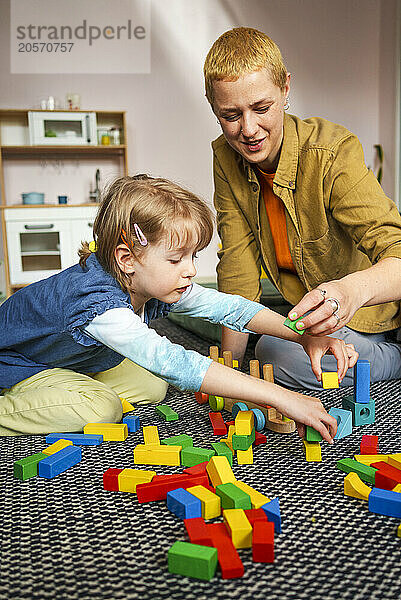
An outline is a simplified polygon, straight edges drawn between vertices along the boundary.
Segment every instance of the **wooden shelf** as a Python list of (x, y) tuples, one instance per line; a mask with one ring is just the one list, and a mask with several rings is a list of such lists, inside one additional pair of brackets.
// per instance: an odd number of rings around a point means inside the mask
[(0, 205), (0, 210), (9, 209), (34, 208), (36, 209), (39, 208), (58, 208), (62, 209), (68, 207), (66, 208), (77, 207), (93, 207), (99, 206), (99, 203), (93, 202), (92, 203), (68, 204), (59, 204), (55, 203), (53, 204), (49, 203), (39, 204), (26, 204), (4, 205)]
[(37, 146), (28, 145), (24, 146), (13, 146), (0, 146), (1, 152), (4, 157), (33, 156), (61, 154), (65, 155), (72, 154), (76, 155), (79, 154), (85, 155), (92, 154), (98, 154), (103, 156), (108, 155), (123, 155), (126, 149), (126, 145), (97, 145), (93, 146), (87, 145), (47, 146), (43, 145)]

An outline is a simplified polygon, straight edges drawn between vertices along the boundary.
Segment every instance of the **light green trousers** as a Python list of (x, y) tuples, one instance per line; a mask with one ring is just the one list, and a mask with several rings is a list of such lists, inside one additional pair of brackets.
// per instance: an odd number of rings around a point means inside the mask
[(137, 404), (145, 404), (158, 402), (164, 399), (168, 386), (166, 382), (126, 358), (117, 366), (109, 370), (90, 376), (59, 368), (45, 370), (15, 385), (9, 389), (2, 390), (0, 397), (0, 436), (13, 436), (29, 434), (45, 434), (53, 432), (80, 432), (88, 422), (120, 422), (122, 417), (122, 407), (120, 398), (124, 398), (130, 402)]

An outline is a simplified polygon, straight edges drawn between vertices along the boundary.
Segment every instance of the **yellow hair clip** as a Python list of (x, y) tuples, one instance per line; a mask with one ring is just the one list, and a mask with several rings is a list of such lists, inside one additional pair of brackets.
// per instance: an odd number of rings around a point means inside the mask
[(89, 244), (88, 243), (89, 249), (92, 253), (95, 253), (97, 250), (97, 245), (95, 241), (93, 239)]

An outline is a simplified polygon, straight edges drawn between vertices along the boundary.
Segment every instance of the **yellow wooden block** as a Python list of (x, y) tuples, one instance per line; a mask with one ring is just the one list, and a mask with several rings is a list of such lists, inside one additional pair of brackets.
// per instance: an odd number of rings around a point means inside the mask
[(322, 372), (322, 384), (324, 389), (328, 389), (339, 388), (338, 373), (336, 372)]
[(88, 423), (83, 430), (84, 434), (98, 434), (103, 435), (103, 441), (123, 441), (127, 438), (128, 434), (128, 426), (124, 423), (119, 424), (113, 423)]
[(371, 464), (372, 463), (381, 461), (382, 462), (388, 462), (388, 456), (390, 455), (381, 454), (378, 454), (374, 455), (354, 455), (354, 459), (359, 462), (366, 465), (370, 466)]
[(134, 493), (136, 492), (136, 487), (138, 484), (150, 482), (156, 474), (156, 471), (138, 470), (134, 469), (126, 468), (118, 475), (118, 485), (119, 491)]
[(235, 419), (235, 433), (238, 435), (250, 435), (254, 427), (254, 413), (251, 411), (239, 411)]
[(401, 524), (399, 524), (397, 530), (397, 536), (401, 538)]
[(235, 485), (250, 496), (252, 508), (257, 509), (262, 507), (266, 503), (270, 502), (270, 499), (247, 484), (241, 481), (235, 481)]
[(398, 454), (392, 454), (388, 456), (388, 464), (396, 468), (401, 469), (401, 453), (396, 453)]
[(253, 464), (253, 453), (252, 446), (251, 446), (246, 450), (237, 450), (237, 461), (239, 465), (246, 465)]
[(219, 363), (224, 365), (224, 359), (223, 357), (219, 357), (218, 360)]
[(239, 368), (239, 364), (238, 360), (234, 359), (233, 358), (232, 364), (232, 368), (237, 369)]
[(365, 484), (355, 472), (350, 472), (344, 479), (344, 494), (355, 498), (362, 499), (367, 501), (371, 492), (371, 488)]
[(224, 509), (223, 514), (224, 522), (228, 531), (230, 534), (233, 544), (237, 548), (250, 548), (252, 545), (252, 527), (245, 514), (244, 509)]
[(224, 438), (220, 439), (220, 442), (225, 443), (230, 449), (233, 454), (234, 454), (233, 446), (231, 441), (227, 438)]
[(60, 439), (41, 451), (42, 453), (47, 455), (51, 455), (55, 453), (68, 446), (73, 445), (73, 441)]
[(207, 471), (213, 487), (215, 488), (219, 485), (227, 483), (235, 483), (236, 479), (229, 463), (225, 456), (213, 456), (208, 463), (206, 467)]
[(138, 444), (134, 450), (134, 463), (138, 464), (161, 465), (176, 466), (180, 465), (180, 455), (182, 447), (180, 446), (175, 446), (151, 444)]
[(221, 512), (221, 498), (217, 495), (212, 492), (208, 489), (201, 485), (197, 485), (186, 489), (189, 492), (200, 500), (202, 505), (202, 517), (205, 519), (212, 519), (220, 516)]
[(160, 445), (160, 441), (157, 426), (144, 426), (142, 430), (143, 432), (144, 443), (145, 445), (152, 444)]
[(304, 439), (303, 440), (306, 461), (311, 462), (321, 462), (322, 458), (321, 457), (321, 450), (319, 442), (309, 442)]
[(124, 398), (120, 398), (122, 405), (123, 414), (124, 413), (129, 412), (135, 410), (135, 407), (129, 402)]
[(392, 491), (396, 492), (401, 493), (401, 484), (397, 484), (393, 489)]

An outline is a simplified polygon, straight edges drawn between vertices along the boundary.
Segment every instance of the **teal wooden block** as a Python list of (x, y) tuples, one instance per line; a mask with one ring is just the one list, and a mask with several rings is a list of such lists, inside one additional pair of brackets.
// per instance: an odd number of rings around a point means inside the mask
[(356, 426), (371, 424), (375, 422), (375, 401), (371, 398), (368, 403), (356, 403), (352, 395), (350, 395), (343, 398), (342, 403), (343, 409), (351, 411), (352, 415), (353, 425)]
[(334, 439), (341, 439), (351, 434), (352, 432), (352, 424), (353, 420), (352, 413), (350, 410), (341, 409), (333, 407), (329, 410), (329, 414), (335, 418), (336, 418), (338, 425), (337, 432)]

